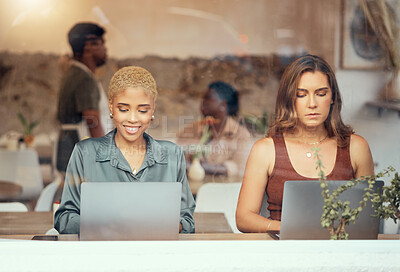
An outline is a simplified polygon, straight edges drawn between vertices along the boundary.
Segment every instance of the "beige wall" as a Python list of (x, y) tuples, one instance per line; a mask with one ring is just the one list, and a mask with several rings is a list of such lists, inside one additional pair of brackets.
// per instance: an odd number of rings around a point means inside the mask
[[(153, 73), (160, 89), (157, 112), (158, 116), (168, 116), (169, 130), (175, 130), (181, 116), (199, 116), (199, 98), (210, 81), (223, 80), (234, 85), (241, 94), (242, 111), (259, 115), (265, 110), (272, 114), (274, 107), (276, 88), (281, 63), (273, 61), (273, 54), (288, 55), (308, 52), (321, 55), (333, 63), (335, 30), (338, 19), (338, 1), (324, 0), (183, 0), (97, 0), (58, 0), (14, 1), (0, 0), (0, 101), (0, 114), (7, 117), (0, 129), (0, 134), (10, 130), (20, 130), (20, 125), (15, 116), (20, 110), (34, 120), (42, 120), (36, 132), (54, 132), (56, 124), (55, 117), (59, 82), (62, 74), (58, 63), (61, 55), (70, 52), (66, 39), (67, 30), (77, 21), (94, 21), (104, 25), (107, 30), (106, 40), (111, 61), (98, 74), (106, 88), (110, 77), (119, 66), (130, 64), (143, 65)], [(226, 55), (236, 57), (250, 56), (260, 59), (239, 62), (222, 60)], [(200, 61), (191, 61), (192, 56), (200, 57)], [(162, 57), (158, 58), (143, 58), (150, 55)]]
[(70, 52), (66, 39), (66, 34), (70, 27), (78, 21), (95, 21), (107, 27), (107, 40), (110, 56), (118, 58), (135, 57), (147, 55), (155, 55), (185, 58), (190, 56), (211, 57), (222, 54), (240, 54), (263, 55), (275, 52), (292, 53), (303, 51), (324, 55), (329, 61), (333, 60), (334, 25), (337, 19), (335, 11), (339, 1), (329, 0), (170, 0), (85, 0), (60, 0), (56, 1), (46, 0), (18, 0), (12, 1), (0, 0), (0, 51), (7, 50), (22, 52), (39, 52), (61, 54)]

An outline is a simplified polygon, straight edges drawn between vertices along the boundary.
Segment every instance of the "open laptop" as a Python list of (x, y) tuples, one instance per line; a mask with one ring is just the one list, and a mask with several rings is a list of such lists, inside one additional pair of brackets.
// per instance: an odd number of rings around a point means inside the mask
[(181, 200), (181, 183), (177, 182), (84, 182), (81, 186), (80, 238), (80, 240), (174, 240), (178, 239), (179, 231), (179, 224)]
[[(329, 231), (321, 226), (320, 220), (322, 215), (324, 202), (321, 194), (322, 190), (318, 180), (303, 181), (285, 181), (284, 188), (281, 221), (281, 228), (279, 236), (279, 240), (292, 239), (330, 239)], [(347, 233), (349, 233), (349, 239), (377, 239), (380, 222), (380, 218), (370, 216), (375, 213), (369, 200), (356, 220), (355, 224), (351, 223), (345, 227)], [(350, 200), (350, 208), (358, 207), (364, 193), (364, 189), (369, 186), (366, 184), (357, 184), (356, 186), (347, 190), (340, 195), (338, 199), (345, 201)], [(346, 181), (327, 181), (328, 187), (330, 193), (339, 186), (345, 184)], [(374, 192), (378, 187), (382, 188), (384, 182), (380, 181), (375, 181)]]

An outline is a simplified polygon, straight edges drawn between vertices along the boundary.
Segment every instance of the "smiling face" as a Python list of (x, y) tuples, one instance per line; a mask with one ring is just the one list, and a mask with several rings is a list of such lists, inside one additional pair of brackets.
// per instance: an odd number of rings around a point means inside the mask
[(113, 120), (117, 131), (115, 136), (115, 140), (118, 146), (136, 143), (140, 144), (143, 138), (143, 134), (150, 125), (155, 108), (154, 97), (150, 94), (146, 93), (141, 87), (132, 87), (120, 92), (113, 97), (109, 104), (110, 110), (113, 116)]
[(308, 128), (316, 128), (320, 126), (324, 127), (324, 121), (328, 118), (332, 101), (332, 91), (329, 84), (327, 76), (321, 72), (317, 71), (315, 72), (305, 72), (300, 78), (296, 93), (295, 104), (295, 110), (299, 121), (297, 126)]

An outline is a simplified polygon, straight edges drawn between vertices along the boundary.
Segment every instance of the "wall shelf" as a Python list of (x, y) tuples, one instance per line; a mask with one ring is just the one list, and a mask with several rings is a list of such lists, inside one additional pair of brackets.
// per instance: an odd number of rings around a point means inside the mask
[(400, 101), (398, 102), (393, 102), (375, 101), (371, 101), (366, 103), (367, 106), (370, 107), (376, 108), (378, 112), (378, 116), (381, 117), (384, 110), (385, 111), (396, 111), (400, 119)]

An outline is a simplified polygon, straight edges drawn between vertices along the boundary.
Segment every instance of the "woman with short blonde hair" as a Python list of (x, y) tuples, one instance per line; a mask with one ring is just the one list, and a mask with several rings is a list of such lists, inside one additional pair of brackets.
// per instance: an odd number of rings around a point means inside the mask
[[(104, 182), (108, 181), (117, 182), (178, 182), (182, 184), (180, 221), (179, 222), (179, 232), (194, 233), (194, 222), (193, 215), (195, 204), (186, 176), (185, 158), (181, 148), (172, 142), (155, 140), (145, 132), (154, 118), (155, 102), (157, 95), (156, 83), (151, 73), (143, 68), (135, 66), (121, 68), (115, 73), (111, 80), (109, 88), (109, 102), (110, 116), (113, 120), (116, 128), (103, 137), (84, 140), (76, 144), (67, 168), (65, 183), (60, 205), (55, 215), (55, 228), (61, 233), (79, 233), (80, 227), (80, 183), (85, 182)], [(105, 202), (109, 196), (104, 196)], [(160, 209), (164, 208), (160, 204)]]

